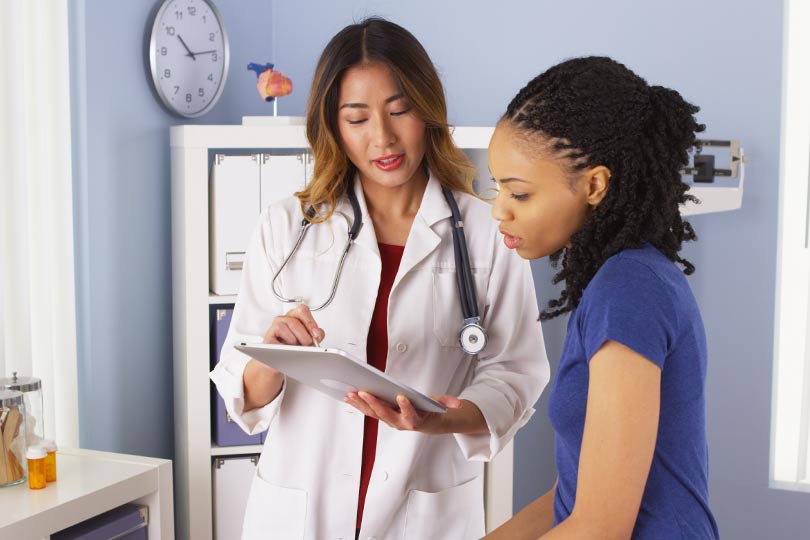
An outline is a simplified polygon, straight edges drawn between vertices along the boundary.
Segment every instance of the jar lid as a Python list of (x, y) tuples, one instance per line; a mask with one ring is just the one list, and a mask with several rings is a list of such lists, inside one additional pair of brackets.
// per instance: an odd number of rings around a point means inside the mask
[(0, 388), (4, 388), (23, 392), (36, 391), (41, 389), (41, 379), (34, 377), (18, 377), (17, 372), (13, 372), (12, 377), (0, 378)]
[(22, 392), (15, 390), (4, 389), (0, 389), (0, 407), (4, 408), (17, 407), (23, 404), (23, 396)]
[(40, 446), (48, 452), (54, 452), (58, 449), (56, 444), (54, 440), (50, 439), (45, 439), (40, 442), (39, 446)]
[(47, 453), (45, 449), (40, 446), (35, 445), (28, 448), (26, 452), (26, 459), (42, 459), (46, 457)]

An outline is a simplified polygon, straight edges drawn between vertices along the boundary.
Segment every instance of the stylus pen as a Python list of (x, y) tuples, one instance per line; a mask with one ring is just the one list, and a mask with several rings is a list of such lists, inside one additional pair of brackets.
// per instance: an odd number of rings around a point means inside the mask
[[(320, 345), (318, 339), (317, 339), (314, 331), (310, 331), (310, 334), (312, 338), (313, 342), (313, 346), (320, 349)], [(296, 307), (303, 305), (303, 300), (299, 297), (297, 297), (293, 300), (295, 301)]]

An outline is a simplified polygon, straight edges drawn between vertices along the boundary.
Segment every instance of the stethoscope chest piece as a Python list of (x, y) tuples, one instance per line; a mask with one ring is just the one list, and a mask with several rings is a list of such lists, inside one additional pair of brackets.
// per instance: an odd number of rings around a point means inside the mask
[(459, 341), (461, 346), (464, 351), (469, 354), (478, 354), (485, 348), (487, 341), (487, 337), (483, 328), (476, 322), (465, 323), (460, 332)]

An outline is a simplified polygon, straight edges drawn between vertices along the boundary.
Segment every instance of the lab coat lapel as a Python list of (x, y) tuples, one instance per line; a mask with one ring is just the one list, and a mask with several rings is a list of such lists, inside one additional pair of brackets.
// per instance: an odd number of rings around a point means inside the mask
[(420, 207), (411, 228), (393, 287), (395, 288), (399, 282), (405, 275), (434, 251), (441, 242), (442, 237), (433, 230), (433, 226), (438, 222), (451, 216), (451, 212), (443, 195), (440, 182), (431, 174), (425, 190)]
[[(411, 228), (397, 275), (394, 282), (395, 288), (402, 277), (433, 252), (441, 242), (442, 238), (432, 228), (437, 222), (451, 217), (451, 212), (442, 192), (441, 184), (431, 173), (420, 206)], [(354, 187), (362, 215), (363, 225), (355, 241), (356, 245), (373, 254), (376, 260), (380, 260), (379, 249), (373, 224), (368, 212), (367, 206), (360, 181), (356, 179), (354, 183)], [(353, 213), (348, 197), (343, 196), (337, 204), (336, 209), (351, 217)]]

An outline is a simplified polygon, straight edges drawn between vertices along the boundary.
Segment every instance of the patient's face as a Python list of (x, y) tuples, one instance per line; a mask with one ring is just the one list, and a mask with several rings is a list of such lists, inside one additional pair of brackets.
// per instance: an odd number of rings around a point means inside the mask
[(508, 122), (501, 122), (497, 127), (490, 142), (488, 154), (490, 172), (500, 190), (492, 208), (492, 217), (499, 221), (505, 244), (526, 259), (542, 258), (570, 245), (571, 236), (582, 227), (590, 210), (587, 198), (587, 182), (584, 175), (570, 172), (563, 158), (549, 157), (544, 145), (534, 144)]

